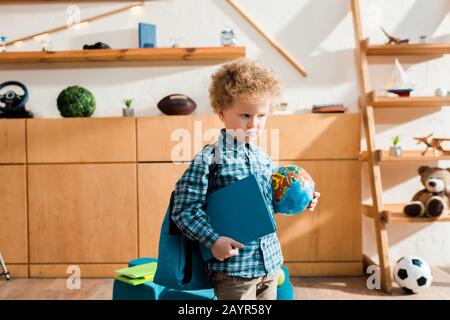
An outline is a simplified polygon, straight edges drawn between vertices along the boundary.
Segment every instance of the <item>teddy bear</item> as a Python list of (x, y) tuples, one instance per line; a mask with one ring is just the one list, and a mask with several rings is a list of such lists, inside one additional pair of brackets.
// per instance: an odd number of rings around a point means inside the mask
[(449, 206), (450, 184), (450, 168), (445, 169), (437, 167), (422, 166), (418, 168), (418, 172), (421, 178), (421, 181), (425, 188), (416, 193), (410, 202), (404, 208), (404, 213), (409, 216), (414, 217), (426, 216), (436, 218), (447, 212)]

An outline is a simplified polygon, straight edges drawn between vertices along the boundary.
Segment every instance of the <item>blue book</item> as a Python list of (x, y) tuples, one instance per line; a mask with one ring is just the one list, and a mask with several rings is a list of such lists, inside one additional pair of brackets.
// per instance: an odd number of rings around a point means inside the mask
[(152, 24), (143, 23), (139, 23), (139, 48), (156, 48), (156, 25)]
[[(206, 210), (210, 224), (219, 235), (229, 237), (245, 245), (249, 242), (260, 238), (277, 231), (274, 218), (266, 203), (262, 190), (255, 177), (252, 173), (247, 177), (226, 186), (208, 195), (206, 200), (207, 206)], [(210, 249), (204, 245), (200, 245), (202, 256), (205, 262), (214, 258)]]

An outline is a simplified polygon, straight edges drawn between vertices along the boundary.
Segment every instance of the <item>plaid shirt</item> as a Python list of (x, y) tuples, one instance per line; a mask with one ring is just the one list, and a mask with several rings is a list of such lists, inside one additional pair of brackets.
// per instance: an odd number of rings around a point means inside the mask
[[(190, 165), (176, 184), (172, 219), (186, 237), (192, 240), (200, 241), (210, 248), (220, 236), (216, 233), (208, 222), (207, 215), (203, 208), (205, 204), (208, 185), (208, 176), (211, 163), (216, 162), (216, 173), (211, 182), (209, 193), (222, 188), (251, 174), (255, 175), (262, 188), (264, 196), (270, 210), (274, 214), (272, 203), (272, 188), (271, 175), (275, 169), (273, 162), (258, 146), (237, 140), (229, 133), (222, 129), (216, 142), (206, 146), (195, 156)], [(279, 241), (275, 232), (257, 240), (246, 243), (244, 247), (239, 250), (239, 255), (220, 261), (215, 259), (208, 263), (209, 272), (223, 272), (231, 276), (236, 276), (248, 278), (274, 274), (281, 266), (283, 262), (283, 258)]]

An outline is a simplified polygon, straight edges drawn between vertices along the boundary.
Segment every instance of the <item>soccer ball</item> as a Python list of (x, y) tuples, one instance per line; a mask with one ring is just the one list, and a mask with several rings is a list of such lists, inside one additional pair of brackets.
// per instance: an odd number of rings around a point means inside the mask
[(394, 278), (396, 283), (404, 290), (409, 293), (417, 293), (427, 288), (429, 288), (432, 282), (432, 275), (431, 270), (428, 264), (422, 259), (418, 257), (414, 256), (405, 256), (398, 260), (394, 267)]

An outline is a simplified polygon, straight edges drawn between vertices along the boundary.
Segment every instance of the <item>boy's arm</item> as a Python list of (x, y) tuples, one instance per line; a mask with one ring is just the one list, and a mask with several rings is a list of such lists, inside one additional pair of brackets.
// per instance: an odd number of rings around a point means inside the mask
[(184, 235), (190, 239), (199, 241), (203, 243), (210, 249), (220, 236), (216, 233), (208, 222), (207, 213), (202, 209), (206, 201), (206, 194), (208, 186), (209, 161), (204, 161), (201, 157), (201, 153), (194, 158), (189, 167), (175, 185), (175, 192), (172, 216), (172, 219)]

